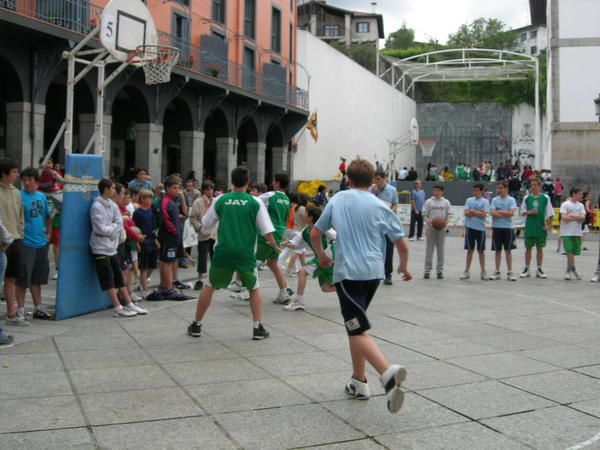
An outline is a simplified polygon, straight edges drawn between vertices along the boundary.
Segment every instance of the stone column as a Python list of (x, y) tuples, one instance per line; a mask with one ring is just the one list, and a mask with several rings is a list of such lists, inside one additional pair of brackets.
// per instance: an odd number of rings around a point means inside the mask
[[(79, 128), (78, 145), (73, 147), (74, 152), (79, 153), (83, 153), (87, 146), (95, 131), (95, 114), (79, 114)], [(105, 175), (109, 175), (110, 171), (112, 143), (111, 144), (112, 116), (110, 115), (105, 115), (103, 123), (104, 147), (104, 151), (102, 154)], [(87, 154), (94, 154), (95, 150), (94, 143)]]
[(266, 143), (247, 143), (247, 163), (251, 180), (254, 182), (263, 183), (265, 178), (265, 163)]
[(230, 185), (230, 177), (231, 171), (237, 166), (237, 155), (233, 153), (234, 149), (234, 138), (216, 138), (216, 183), (222, 185), (228, 189)]
[(351, 15), (349, 14), (345, 14), (345, 32), (346, 46), (350, 46), (351, 44), (352, 27), (351, 22)]
[(287, 171), (288, 167), (288, 160), (287, 162), (288, 154), (287, 147), (274, 147), (272, 150), (272, 169), (273, 173), (282, 172)]
[(135, 154), (137, 167), (147, 169), (152, 177), (154, 185), (162, 178), (161, 168), (162, 166), (163, 127), (154, 123), (147, 123), (145, 124), (136, 124), (136, 147)]
[(34, 134), (34, 140), (32, 140), (31, 133), (32, 128), (31, 123), (31, 103), (27, 102), (14, 102), (6, 104), (6, 155), (18, 162), (21, 168), (32, 165), (37, 166), (39, 158), (44, 154), (44, 131), (45, 105), (36, 104), (34, 108), (33, 122)]
[(180, 131), (180, 141), (181, 149), (180, 158), (181, 174), (185, 177), (189, 171), (195, 170), (196, 174), (196, 178), (201, 182), (203, 178), (204, 146), (205, 133), (197, 131)]

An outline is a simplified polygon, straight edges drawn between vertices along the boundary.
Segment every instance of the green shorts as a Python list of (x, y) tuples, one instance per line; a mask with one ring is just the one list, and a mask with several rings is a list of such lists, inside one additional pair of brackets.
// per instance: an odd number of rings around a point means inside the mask
[(581, 236), (563, 236), (562, 239), (565, 253), (572, 254), (576, 256), (581, 255), (582, 245)]
[(547, 241), (547, 237), (545, 236), (535, 236), (533, 237), (525, 237), (525, 247), (529, 249), (534, 247), (539, 248), (544, 248), (546, 245)]
[(315, 258), (306, 264), (304, 268), (309, 276), (313, 278), (317, 278), (320, 286), (328, 285), (332, 286), (334, 285), (333, 280), (334, 271), (332, 266), (328, 268), (322, 268), (317, 265)]
[[(257, 242), (256, 259), (257, 261), (278, 260), (280, 254), (273, 249), (266, 241), (266, 240), (263, 236), (259, 236)], [(276, 232), (273, 235), (276, 241), (278, 246), (280, 245), (284, 235)]]
[[(218, 289), (224, 289), (228, 288), (236, 271), (234, 268), (222, 268), (211, 266), (209, 272), (207, 286), (208, 286)], [(259, 286), (258, 273), (256, 268), (255, 270), (238, 272), (241, 281), (244, 287), (246, 287), (250, 292), (260, 287)]]

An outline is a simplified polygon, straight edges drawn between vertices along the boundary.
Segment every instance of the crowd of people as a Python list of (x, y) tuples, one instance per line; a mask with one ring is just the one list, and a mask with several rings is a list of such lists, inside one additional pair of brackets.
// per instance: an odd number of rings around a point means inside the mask
[[(99, 285), (112, 301), (114, 318), (145, 316), (148, 312), (139, 301), (192, 299), (182, 292), (192, 288), (200, 291), (195, 316), (186, 330), (191, 337), (200, 338), (215, 290), (227, 288), (249, 303), (252, 316), (252, 340), (263, 340), (271, 336), (263, 324), (259, 269), (270, 269), (279, 287), (274, 302), (290, 312), (306, 309), (303, 297), (309, 279), (316, 279), (322, 291), (337, 293), (352, 356), (353, 373), (344, 390), (353, 398), (366, 399), (371, 395), (366, 377), (366, 361), (374, 367), (386, 392), (388, 410), (393, 413), (401, 408), (404, 397), (401, 386), (406, 376), (406, 368), (390, 364), (368, 332), (370, 328), (367, 311), (380, 283), (392, 285), (394, 249), (399, 255), (398, 273), (405, 282), (413, 279), (407, 268), (409, 252), (407, 241), (426, 240), (424, 279), (444, 278), (444, 250), (451, 205), (444, 195), (444, 184), (437, 184), (428, 200), (418, 179), (411, 197), (411, 220), (408, 240), (396, 212), (398, 205), (398, 190), (388, 183), (386, 171), (358, 158), (342, 171), (349, 188), (332, 195), (320, 188), (312, 199), (307, 194), (288, 193), (290, 179), (286, 173), (275, 173), (270, 188), (263, 184), (251, 184), (247, 167), (236, 167), (231, 174), (232, 191), (219, 193), (210, 179), (200, 183), (192, 176), (170, 175), (154, 187), (146, 169), (137, 169), (134, 178), (125, 185), (107, 178), (98, 181), (98, 194), (90, 207), (90, 257), (95, 266)], [(16, 161), (0, 161), (0, 273), (6, 295), (6, 325), (27, 327), (32, 323), (25, 311), (25, 291), (30, 290), (34, 305), (33, 319), (53, 319), (52, 312), (43, 305), (40, 287), (48, 283), (49, 271), (48, 247), (54, 246), (55, 256), (59, 245), (61, 205), (56, 196), (64, 182), (60, 169), (49, 162), (40, 169), (28, 167), (20, 172)], [(519, 206), (506, 179), (496, 181), (496, 197), (488, 201), (483, 183), (473, 183), (473, 196), (466, 200), (464, 211), (466, 263), (461, 280), (470, 279), (473, 255), (478, 254), (482, 280), (500, 280), (503, 253), (508, 281), (517, 281), (511, 256), (516, 243), (512, 220), (517, 212), (525, 217), (525, 263), (519, 278), (547, 278), (542, 266), (547, 237), (554, 215), (551, 199), (544, 191), (542, 178), (529, 178), (529, 190)], [(573, 187), (560, 207), (560, 235), (567, 261), (565, 280), (581, 280), (574, 259), (582, 252), (582, 228), (589, 219), (581, 190)], [(496, 263), (491, 276), (486, 271), (486, 218), (492, 216), (492, 249)], [(179, 281), (178, 270), (184, 262), (196, 264), (197, 280), (192, 286)], [(147, 282), (154, 270), (159, 269), (159, 286), (150, 292)], [(0, 345), (10, 345), (14, 339), (0, 330)], [(296, 294), (287, 284), (290, 274), (298, 277)], [(534, 247), (536, 251), (536, 271), (530, 268)], [(192, 247), (197, 247), (197, 261), (191, 261)], [(593, 281), (600, 281), (600, 263)], [(21, 177), (21, 191), (13, 185)]]

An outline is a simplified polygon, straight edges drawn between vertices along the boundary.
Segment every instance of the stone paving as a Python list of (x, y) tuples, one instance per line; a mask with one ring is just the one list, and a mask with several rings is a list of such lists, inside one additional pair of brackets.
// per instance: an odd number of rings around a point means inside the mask
[[(372, 333), (391, 360), (408, 366), (406, 405), (395, 417), (386, 412), (383, 392), (374, 373), (369, 374), (374, 397), (363, 402), (346, 399), (342, 388), (351, 372), (349, 353), (335, 295), (321, 294), (312, 283), (306, 296), (307, 312), (285, 312), (270, 302), (276, 293), (271, 276), (263, 271), (265, 322), (272, 338), (261, 342), (252, 342), (248, 304), (219, 292), (206, 319), (201, 339), (187, 337), (186, 327), (193, 315), (196, 303), (147, 303), (149, 316), (115, 320), (108, 310), (59, 322), (36, 321), (27, 329), (7, 328), (18, 340), (14, 347), (0, 350), (0, 449), (104, 449), (123, 448), (280, 449), (287, 448), (360, 449), (567, 449), (600, 434), (600, 286), (589, 283), (599, 254), (597, 241), (585, 243), (590, 250), (577, 260), (584, 281), (563, 281), (564, 258), (555, 252), (556, 241), (550, 241), (545, 267), (550, 279), (488, 282), (458, 280), (465, 263), (460, 238), (448, 238), (446, 279), (422, 280), (424, 242), (411, 243), (411, 268), (416, 280), (381, 287), (371, 309)], [(515, 271), (522, 269), (522, 240), (515, 255)], [(599, 448), (598, 440), (586, 448)], [(50, 299), (53, 286), (44, 291)]]

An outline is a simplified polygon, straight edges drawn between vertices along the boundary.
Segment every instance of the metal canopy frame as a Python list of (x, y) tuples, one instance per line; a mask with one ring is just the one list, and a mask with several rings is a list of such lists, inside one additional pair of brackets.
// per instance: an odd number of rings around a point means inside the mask
[(470, 48), (466, 49), (448, 49), (424, 53), (403, 59), (379, 55), (388, 67), (385, 71), (378, 73), (379, 77), (386, 80), (396, 89), (414, 98), (415, 83), (434, 82), (494, 81), (507, 81), (526, 80), (529, 74), (535, 76), (535, 141), (536, 165), (543, 166), (541, 147), (541, 132), (540, 77), (539, 61), (537, 57), (520, 53), (502, 50)]

